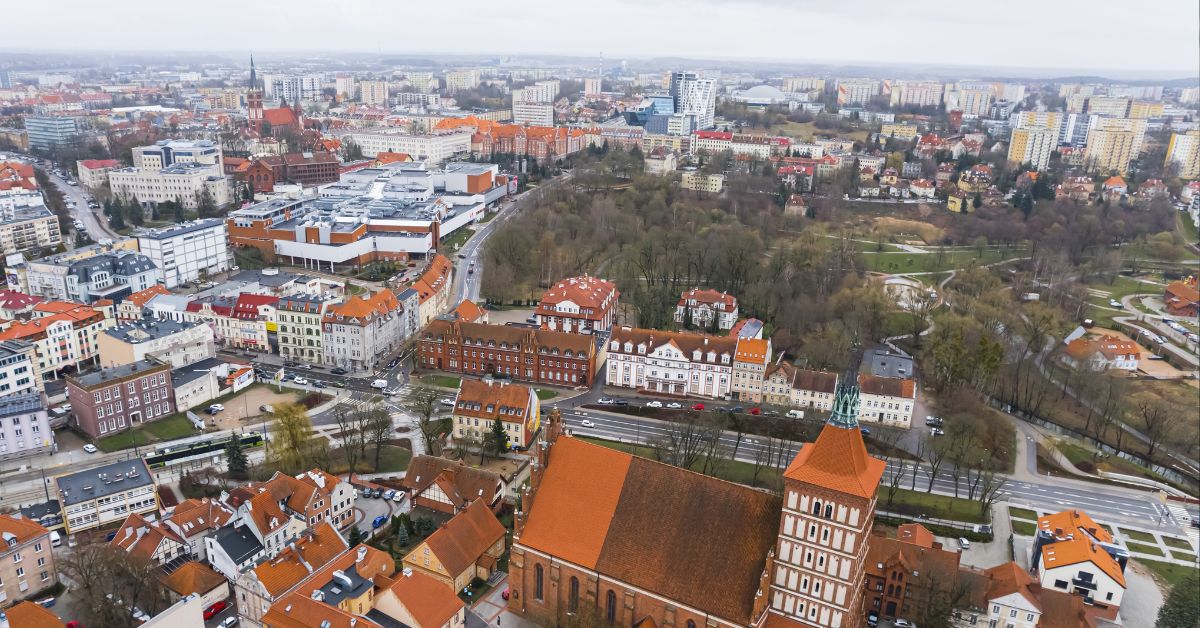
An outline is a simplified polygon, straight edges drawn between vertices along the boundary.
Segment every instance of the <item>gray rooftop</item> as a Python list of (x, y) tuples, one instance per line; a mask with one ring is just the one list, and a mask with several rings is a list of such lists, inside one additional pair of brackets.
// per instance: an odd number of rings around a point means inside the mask
[(263, 550), (263, 546), (246, 525), (241, 525), (234, 527), (229, 526), (219, 529), (214, 535), (214, 540), (237, 565), (241, 565)]
[(45, 406), (41, 394), (36, 392), (25, 393), (0, 397), (0, 417), (5, 417), (20, 414), (25, 414), (44, 410)]
[(153, 477), (143, 459), (136, 458), (112, 463), (72, 474), (59, 476), (55, 479), (63, 506), (68, 507), (76, 504), (154, 484)]
[(901, 354), (884, 347), (874, 347), (864, 352), (861, 368), (872, 375), (879, 377), (909, 379), (914, 377), (913, 361), (911, 357)]
[(168, 319), (160, 320), (146, 319), (111, 328), (103, 332), (124, 342), (132, 344), (165, 337), (193, 328), (201, 323), (195, 322), (179, 322)]
[(416, 289), (409, 287), (402, 291), (398, 295), (398, 299), (401, 301), (406, 301), (414, 297), (419, 298), (419, 293)]
[(282, 271), (243, 270), (229, 278), (229, 282), (256, 282), (263, 286), (275, 288), (283, 286), (290, 282), (298, 280), (306, 280), (308, 276)]
[(77, 278), (81, 283), (91, 283), (93, 275), (99, 272), (106, 272), (113, 276), (130, 276), (153, 270), (158, 267), (148, 257), (140, 253), (128, 251), (99, 254), (92, 257), (72, 262), (69, 266), (69, 273)]
[(137, 238), (160, 239), (165, 239), (174, 237), (192, 232), (211, 228), (223, 224), (222, 220), (216, 218), (192, 221), (169, 227), (147, 231), (143, 233), (139, 233)]
[(363, 577), (357, 573), (356, 566), (352, 566), (342, 572), (344, 579), (335, 576), (328, 582), (319, 588), (323, 593), (323, 602), (332, 606), (338, 606), (342, 600), (356, 598), (364, 593), (369, 588), (373, 586), (373, 581)]
[(89, 389), (97, 385), (138, 373), (149, 372), (156, 372), (169, 367), (165, 365), (147, 360), (142, 360), (131, 364), (113, 367), (78, 376), (69, 377), (68, 381), (77, 384), (82, 388)]
[(215, 358), (207, 358), (195, 363), (176, 369), (172, 370), (171, 377), (173, 387), (178, 388), (182, 385), (191, 382), (204, 376), (210, 371), (225, 363)]

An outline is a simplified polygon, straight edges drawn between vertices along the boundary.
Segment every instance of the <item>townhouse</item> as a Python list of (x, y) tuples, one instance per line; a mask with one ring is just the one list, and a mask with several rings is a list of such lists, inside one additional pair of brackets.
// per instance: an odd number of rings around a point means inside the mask
[(272, 559), (266, 560), (243, 572), (233, 582), (234, 594), (237, 604), (239, 619), (249, 625), (261, 625), (262, 619), (273, 604), (293, 590), (314, 571), (322, 569), (349, 549), (345, 540), (329, 522), (323, 522), (308, 530)]
[(1087, 603), (1103, 608), (1116, 608), (1121, 605), (1126, 586), (1125, 572), (1129, 557), (1128, 550), (1119, 544), (1108, 530), (1098, 524), (1085, 513), (1077, 510), (1069, 510), (1040, 517), (1032, 551), (1031, 571), (1043, 588), (1081, 596)]
[(860, 372), (858, 379), (861, 395), (861, 403), (858, 418), (861, 421), (877, 423), (887, 426), (907, 428), (911, 425), (912, 416), (916, 395), (916, 383), (913, 379), (881, 377)]
[(128, 516), (117, 530), (109, 543), (110, 547), (123, 552), (130, 557), (162, 567), (176, 561), (180, 563), (187, 561), (191, 556), (189, 545), (172, 530), (166, 527), (160, 521), (149, 521), (140, 514), (133, 513)]
[(368, 297), (352, 296), (341, 303), (327, 305), (322, 316), (322, 334), (321, 338), (322, 360), (325, 365), (337, 366), (353, 371), (371, 368), (379, 358), (399, 348), (403, 340), (401, 333), (403, 328), (402, 307), (392, 291), (386, 288)]
[(276, 306), (277, 334), (279, 353), (284, 359), (305, 362), (311, 364), (322, 364), (324, 359), (322, 322), (326, 310), (333, 300), (320, 295), (294, 295), (280, 299)]
[(733, 400), (747, 402), (760, 403), (762, 399), (763, 384), (767, 368), (771, 361), (772, 355), (772, 346), (769, 338), (765, 339), (742, 338), (737, 342), (733, 366), (733, 377), (731, 387), (731, 396)]
[(680, 396), (697, 396), (718, 399), (730, 394), (732, 388), (733, 362), (739, 340), (735, 337), (718, 337), (686, 332), (671, 332), (625, 327), (618, 327), (613, 329), (608, 345), (608, 362), (607, 385), (633, 389), (646, 393), (656, 393)]
[(113, 320), (105, 315), (102, 310), (77, 303), (50, 301), (35, 305), (29, 321), (14, 321), (0, 333), (0, 341), (15, 340), (32, 344), (36, 358), (35, 372), (43, 382), (58, 379), (62, 372), (70, 368), (76, 369), (89, 363), (94, 363), (98, 357), (98, 335), (113, 324)]
[(234, 518), (227, 525), (205, 540), (208, 559), (214, 569), (231, 581), (236, 581), (240, 575), (263, 560), (269, 560), (277, 555), (298, 538), (308, 526), (303, 514), (295, 512), (286, 512), (272, 493), (261, 487), (249, 490), (257, 492), (236, 506)]
[(714, 325), (719, 329), (724, 330), (731, 329), (738, 320), (738, 303), (736, 297), (716, 290), (694, 288), (682, 293), (675, 310), (674, 319), (677, 323), (685, 324), (689, 322), (693, 325), (700, 328), (708, 328)]
[(461, 461), (454, 461), (444, 458), (425, 455), (418, 455), (413, 457), (403, 479), (403, 485), (409, 494), (412, 505), (450, 514), (458, 513), (475, 500), (483, 501), (495, 512), (501, 508), (507, 487), (503, 477), (492, 471), (470, 467)]
[(439, 254), (434, 256), (420, 276), (410, 287), (419, 293), (419, 315), (421, 328), (435, 318), (448, 311), (451, 306), (453, 275), (453, 264), (444, 256)]
[(450, 591), (456, 592), (466, 589), (475, 578), (487, 580), (494, 574), (499, 560), (504, 553), (506, 530), (486, 503), (477, 498), (440, 528), (405, 555), (402, 563), (405, 568), (430, 577), (441, 583)]
[(230, 508), (218, 500), (208, 498), (198, 499), (193, 498), (184, 501), (175, 506), (173, 510), (162, 519), (162, 525), (187, 545), (189, 556), (201, 561), (207, 560), (207, 549), (205, 540), (232, 520), (234, 513)]
[(586, 334), (608, 331), (611, 327), (619, 296), (615, 283), (586, 275), (563, 279), (544, 292), (534, 313), (538, 325), (544, 329)]
[(53, 554), (49, 530), (32, 520), (17, 514), (0, 514), (0, 537), (4, 541), (0, 546), (0, 605), (8, 606), (54, 585), (58, 582), (57, 568)]
[(209, 296), (187, 302), (181, 315), (184, 320), (202, 322), (211, 327), (215, 344), (232, 348), (270, 352), (269, 331), (275, 328), (276, 305), (280, 298), (273, 296), (244, 292), (234, 296)]
[(1110, 335), (1101, 335), (1097, 337), (1082, 336), (1067, 343), (1063, 351), (1062, 360), (1067, 366), (1094, 371), (1102, 371), (1112, 369), (1134, 371), (1138, 370), (1141, 348), (1135, 342), (1118, 338)]
[(525, 385), (487, 380), (463, 379), (456, 397), (451, 419), (453, 435), (459, 440), (470, 439), (482, 442), (491, 431), (495, 421), (500, 421), (508, 440), (510, 448), (524, 450), (528, 448), (540, 427), (540, 404), (534, 388)]

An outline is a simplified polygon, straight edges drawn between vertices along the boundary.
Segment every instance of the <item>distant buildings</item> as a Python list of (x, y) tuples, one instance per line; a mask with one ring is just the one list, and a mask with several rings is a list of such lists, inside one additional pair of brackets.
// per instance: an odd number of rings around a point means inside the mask
[(93, 439), (130, 429), (140, 424), (175, 414), (174, 393), (170, 377), (171, 365), (147, 361), (143, 361), (105, 369), (83, 375), (67, 377), (67, 396), (71, 403), (76, 426)]
[(55, 247), (63, 242), (58, 218), (44, 205), (40, 194), (35, 193), (6, 196), (0, 196), (0, 253), (9, 254)]
[(162, 271), (147, 255), (124, 249), (116, 249), (109, 252), (99, 252), (89, 257), (74, 259), (70, 255), (62, 254), (26, 263), (25, 280), (29, 294), (51, 299), (67, 300), (90, 304), (99, 299), (106, 299), (115, 302), (133, 293), (147, 289), (162, 280)]
[(389, 89), (387, 81), (377, 80), (367, 80), (359, 82), (359, 100), (368, 105), (387, 106), (389, 97)]
[(1200, 130), (1193, 129), (1183, 133), (1172, 133), (1168, 146), (1165, 160), (1167, 168), (1173, 168), (1179, 177), (1186, 179), (1195, 179), (1200, 178)]
[(57, 379), (63, 372), (76, 370), (88, 363), (94, 363), (98, 357), (98, 334), (112, 325), (112, 321), (100, 310), (76, 303), (60, 301), (37, 303), (29, 321), (13, 321), (0, 334), (0, 341), (10, 340), (27, 342), (32, 345), (35, 358), (35, 373), (43, 382)]
[(717, 89), (716, 80), (709, 78), (701, 78), (694, 72), (673, 72), (670, 77), (669, 93), (674, 102), (674, 113), (691, 118), (694, 122), (690, 129), (697, 130), (711, 129), (715, 124), (716, 94)]
[(1062, 114), (1055, 112), (1022, 112), (1019, 116), (1016, 127), (1012, 132), (1009, 145), (1008, 161), (1017, 164), (1031, 164), (1037, 171), (1045, 170), (1049, 163), (1050, 157), (1057, 147), (1061, 134)]
[(611, 327), (619, 295), (615, 283), (589, 276), (581, 276), (561, 280), (543, 294), (534, 313), (537, 324), (544, 329), (584, 334), (608, 331)]
[(1131, 162), (1140, 155), (1147, 124), (1145, 119), (1138, 119), (1101, 117), (1096, 119), (1087, 132), (1086, 155), (1088, 170), (1102, 174), (1113, 172), (1124, 174), (1128, 172)]
[(889, 105), (893, 107), (915, 106), (920, 107), (936, 107), (941, 105), (943, 96), (944, 86), (940, 81), (894, 81), (890, 83)]
[(28, 143), (30, 150), (50, 151), (61, 148), (69, 148), (78, 144), (81, 131), (77, 123), (77, 118), (62, 116), (26, 116), (24, 122), (28, 137)]
[(92, 190), (96, 190), (108, 183), (108, 172), (121, 167), (120, 161), (113, 159), (92, 159), (90, 160), (80, 160), (76, 162), (76, 167), (80, 184)]
[(431, 165), (440, 164), (454, 157), (465, 155), (471, 151), (471, 135), (463, 133), (451, 133), (432, 135), (414, 135), (386, 130), (361, 130), (347, 134), (344, 139), (350, 140), (362, 149), (364, 156), (373, 157), (381, 152), (405, 153), (416, 156), (422, 161)]
[(140, 232), (136, 235), (140, 252), (151, 260), (160, 271), (166, 287), (170, 288), (228, 271), (231, 266), (226, 225), (222, 219), (212, 218), (193, 221), (164, 228)]
[(837, 103), (839, 107), (843, 105), (864, 104), (868, 103), (871, 99), (880, 94), (881, 88), (880, 81), (873, 79), (837, 79)]
[(512, 107), (512, 119), (515, 124), (522, 125), (542, 126), (547, 127), (554, 125), (554, 106), (550, 104), (535, 103), (527, 102), (518, 102), (514, 100)]
[(723, 174), (705, 174), (697, 170), (684, 170), (682, 173), (680, 186), (683, 189), (712, 194), (718, 194), (724, 189), (725, 177)]
[(136, 363), (151, 358), (159, 362), (168, 363), (175, 368), (182, 368), (215, 355), (213, 328), (199, 322), (181, 322), (148, 318), (135, 320), (106, 330), (98, 336), (98, 351), (102, 366), (108, 368)]
[(446, 90), (452, 94), (461, 91), (469, 90), (477, 88), (480, 83), (480, 72), (476, 69), (465, 69), (449, 71), (445, 74)]

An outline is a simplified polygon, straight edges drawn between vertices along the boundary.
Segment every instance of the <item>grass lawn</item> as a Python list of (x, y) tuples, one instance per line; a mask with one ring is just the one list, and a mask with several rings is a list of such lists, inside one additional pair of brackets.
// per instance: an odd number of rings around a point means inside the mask
[[(760, 468), (758, 476), (758, 482), (754, 484), (754, 465), (750, 463), (731, 461), (726, 461), (715, 476), (728, 481), (755, 486), (779, 487), (781, 470), (769, 467)], [(650, 459), (654, 459), (654, 450), (650, 447), (589, 437), (579, 437), (584, 440), (602, 446)], [(705, 460), (702, 456), (691, 469), (698, 472), (704, 469)]]
[(1089, 302), (1102, 305), (1108, 305), (1108, 299), (1111, 298), (1120, 301), (1123, 297), (1135, 294), (1162, 292), (1159, 290), (1155, 290), (1155, 286), (1138, 281), (1124, 275), (1117, 275), (1111, 284), (1102, 279), (1087, 284), (1088, 288), (1101, 292), (1107, 292), (1108, 296), (1103, 298), (1095, 297), (1089, 297)]
[(1190, 562), (1195, 563), (1197, 558), (1196, 555), (1186, 552), (1172, 551), (1171, 554), (1175, 559), (1190, 561)]
[(1200, 240), (1200, 236), (1195, 226), (1190, 219), (1187, 212), (1177, 212), (1177, 223), (1180, 232), (1188, 243), (1196, 243)]
[(442, 240), (442, 246), (448, 251), (456, 251), (464, 245), (467, 240), (474, 235), (475, 231), (466, 227), (462, 227), (449, 237)]
[(832, 129), (818, 129), (813, 122), (800, 123), (788, 121), (782, 124), (773, 125), (766, 129), (758, 128), (753, 130), (803, 139), (811, 139), (816, 135), (843, 137), (849, 138), (860, 142), (865, 141), (869, 133), (867, 130), (856, 130), (845, 132), (838, 132)]
[(1193, 546), (1185, 539), (1163, 535), (1162, 540), (1167, 546), (1178, 549), (1191, 550)]
[(552, 399), (558, 396), (559, 393), (557, 391), (545, 389), (535, 389), (535, 392), (539, 400), (545, 400)]
[(987, 523), (989, 520), (986, 514), (980, 514), (980, 504), (976, 501), (953, 497), (903, 489), (898, 489), (891, 505), (887, 505), (887, 486), (881, 486), (878, 492), (879, 500), (877, 508), (883, 510), (911, 515), (924, 515), (930, 518), (937, 518), (976, 523)]
[[(911, 334), (914, 328), (913, 322), (918, 318), (916, 314), (901, 311), (890, 313), (885, 320), (884, 329), (885, 335), (890, 337)], [(928, 327), (928, 322), (922, 321), (917, 329), (922, 331)]]
[(1026, 251), (1019, 249), (985, 249), (981, 257), (975, 249), (943, 251), (924, 254), (898, 252), (871, 254), (862, 256), (866, 269), (872, 271), (896, 273), (917, 272), (937, 272), (969, 267), (972, 263), (985, 264), (1026, 255)]
[(1036, 524), (1028, 522), (1012, 520), (1011, 523), (1013, 533), (1017, 535), (1028, 536), (1035, 536), (1037, 528)]
[(259, 250), (251, 248), (234, 247), (232, 248), (235, 264), (243, 270), (261, 269), (265, 267), (266, 265)]
[(442, 375), (427, 375), (422, 377), (422, 380), (431, 385), (446, 388), (458, 388), (461, 383), (461, 379), (457, 377)]
[(98, 439), (94, 442), (98, 448), (107, 453), (137, 447), (143, 447), (153, 443), (172, 440), (200, 433), (194, 427), (184, 414), (176, 414), (115, 435)]
[[(380, 455), (380, 462), (377, 470), (372, 467), (374, 451), (373, 447), (368, 447), (366, 459), (357, 464), (359, 472), (372, 473), (385, 473), (406, 471), (413, 453), (407, 448), (392, 444), (385, 444), (382, 449)], [(330, 466), (326, 471), (333, 474), (347, 473), (348, 469), (342, 448), (337, 447), (330, 450)]]
[(1150, 543), (1155, 543), (1156, 541), (1155, 537), (1151, 534), (1143, 532), (1124, 529), (1122, 528), (1118, 528), (1118, 533), (1126, 537), (1130, 540), (1134, 541)]
[(1155, 545), (1149, 545), (1131, 542), (1127, 542), (1126, 545), (1129, 550), (1133, 552), (1157, 556), (1162, 556), (1164, 555), (1161, 549)]
[(1037, 521), (1037, 515), (1035, 511), (1028, 509), (1016, 507), (1009, 507), (1009, 512), (1011, 516), (1032, 521)]
[(1150, 569), (1159, 577), (1173, 586), (1182, 581), (1188, 576), (1196, 571), (1196, 567), (1190, 567), (1156, 561), (1141, 559), (1133, 559)]

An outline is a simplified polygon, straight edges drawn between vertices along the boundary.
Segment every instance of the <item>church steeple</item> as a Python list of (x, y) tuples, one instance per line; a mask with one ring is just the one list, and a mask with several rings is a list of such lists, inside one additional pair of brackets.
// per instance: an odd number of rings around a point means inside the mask
[(828, 425), (848, 429), (859, 429), (858, 419), (860, 407), (860, 389), (858, 383), (857, 369), (852, 365), (843, 376), (836, 389), (833, 410), (828, 420)]
[(250, 65), (249, 84), (248, 86), (250, 90), (257, 90), (258, 88), (257, 77), (256, 70), (252, 53), (251, 52), (250, 59)]

